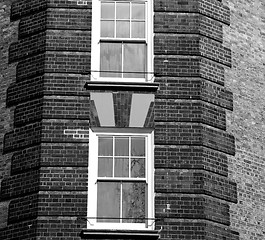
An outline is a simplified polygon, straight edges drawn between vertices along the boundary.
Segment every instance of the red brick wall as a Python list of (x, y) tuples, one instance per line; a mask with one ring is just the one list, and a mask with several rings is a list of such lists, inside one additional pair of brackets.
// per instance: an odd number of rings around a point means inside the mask
[[(18, 22), (10, 22), (10, 9), (12, 0), (5, 0), (0, 2), (0, 150), (1, 154), (0, 161), (0, 184), (4, 178), (10, 174), (11, 158), (10, 154), (2, 155), (3, 148), (4, 134), (12, 129), (13, 125), (13, 108), (6, 108), (6, 94), (7, 89), (11, 83), (15, 81), (15, 77), (16, 71), (15, 72), (16, 63), (8, 65), (8, 51), (10, 42), (16, 41), (18, 33)], [(0, 203), (0, 228), (6, 226), (7, 222), (7, 213), (9, 201), (4, 201)]]
[(224, 36), (225, 46), (230, 47), (232, 51), (232, 69), (227, 69), (226, 74), (226, 83), (228, 87), (234, 94), (234, 112), (227, 115), (228, 130), (236, 137), (236, 156), (229, 159), (230, 177), (236, 181), (238, 188), (238, 205), (231, 205), (231, 223), (234, 229), (240, 232), (240, 240), (247, 240), (251, 239), (260, 240), (265, 239), (265, 157), (265, 151), (264, 147), (265, 137), (264, 113), (265, 103), (264, 93), (265, 91), (264, 79), (265, 67), (264, 62), (265, 50), (264, 46), (265, 38), (265, 2), (262, 0), (247, 1), (225, 0), (231, 11), (231, 26), (224, 28)]
[[(154, 42), (156, 82), (161, 86), (156, 94), (155, 117), (156, 217), (164, 219), (156, 224), (158, 230), (162, 225), (161, 239), (205, 239), (209, 240), (238, 239), (237, 233), (229, 230), (230, 221), (234, 231), (239, 231), (241, 240), (264, 238), (264, 179), (264, 128), (263, 124), (264, 92), (264, 49), (260, 46), (264, 38), (264, 5), (261, 0), (247, 1), (192, 0), (188, 1), (155, 0), (154, 9)], [(91, 1), (86, 5), (77, 5), (75, 1), (53, 0), (19, 0), (13, 7), (11, 18), (14, 22), (9, 22), (10, 0), (0, 4), (0, 32), (0, 39), (2, 58), (0, 64), (0, 104), (1, 118), (0, 135), (4, 154), (1, 158), (0, 165), (1, 196), (0, 201), (0, 238), (11, 239), (19, 235), (27, 239), (66, 239), (79, 239), (80, 229), (86, 226), (86, 222), (78, 218), (86, 215), (88, 138), (74, 139), (73, 135), (64, 133), (65, 128), (87, 134), (89, 114), (88, 107), (89, 93), (82, 87), (89, 79), (91, 24)]]

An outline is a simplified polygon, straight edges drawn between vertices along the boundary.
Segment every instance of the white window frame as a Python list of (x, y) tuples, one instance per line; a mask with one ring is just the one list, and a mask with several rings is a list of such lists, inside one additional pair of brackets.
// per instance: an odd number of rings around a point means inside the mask
[[(89, 132), (89, 156), (88, 179), (88, 194), (87, 217), (87, 229), (100, 229), (135, 230), (154, 230), (155, 223), (154, 214), (154, 165), (153, 161), (154, 143), (154, 136), (153, 132), (146, 133), (114, 132), (95, 132), (90, 129)], [(147, 201), (147, 218), (145, 223), (123, 223), (97, 222), (96, 215), (97, 217), (97, 193), (98, 153), (98, 136), (102, 135), (117, 136), (145, 136), (147, 145), (146, 160), (146, 171), (147, 193), (148, 194)]]
[[(100, 13), (101, 7), (100, 2), (103, 0), (92, 0), (92, 24), (91, 55), (91, 80), (98, 81), (133, 82), (153, 82), (153, 64), (154, 60), (153, 47), (153, 15), (154, 17), (153, 8), (153, 0), (112, 0), (117, 2), (119, 1), (124, 2), (128, 1), (129, 2), (145, 2), (147, 7), (146, 8), (146, 32), (145, 41), (147, 45), (146, 61), (146, 73), (145, 78), (122, 78), (100, 77), (100, 71), (99, 73), (100, 67)], [(130, 39), (130, 42), (139, 42), (139, 39)], [(117, 37), (116, 40), (120, 40)], [(108, 0), (106, 1), (112, 1)]]

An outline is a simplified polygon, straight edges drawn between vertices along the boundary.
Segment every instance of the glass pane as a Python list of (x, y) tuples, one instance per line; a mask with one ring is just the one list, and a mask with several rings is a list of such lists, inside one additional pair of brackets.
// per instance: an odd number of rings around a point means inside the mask
[(145, 22), (141, 22), (140, 21), (136, 22), (132, 22), (132, 38), (145, 38)]
[(122, 45), (119, 43), (101, 43), (100, 46), (100, 71), (104, 71), (99, 73), (101, 77), (121, 77), (121, 73), (122, 67), (121, 69), (122, 49)]
[(101, 5), (101, 19), (115, 19), (115, 6), (113, 1), (113, 3), (107, 2), (102, 2)]
[(133, 3), (132, 6), (132, 19), (145, 19), (145, 4), (137, 3)]
[(129, 38), (130, 36), (130, 25), (129, 21), (117, 21), (117, 25), (115, 26), (117, 26), (116, 31), (116, 37), (121, 38)]
[(131, 177), (138, 178), (144, 178), (145, 176), (145, 159), (143, 158), (132, 158), (131, 161)]
[(98, 155), (101, 156), (113, 156), (113, 141), (112, 137), (99, 137), (98, 139), (99, 143), (98, 148)]
[(112, 177), (113, 175), (113, 158), (101, 157), (99, 157), (98, 160), (98, 176), (101, 177)]
[[(97, 216), (98, 218), (102, 218), (106, 217), (106, 219), (97, 219), (97, 222), (120, 222), (119, 217), (120, 219), (120, 183), (100, 182), (98, 183), (97, 200)], [(115, 218), (117, 219), (107, 219), (109, 218)]]
[[(144, 78), (145, 76), (144, 72), (146, 71), (146, 45), (144, 44), (124, 44), (124, 72), (131, 72), (129, 73), (124, 73), (124, 77), (129, 78)], [(131, 73), (134, 72), (136, 73)]]
[(114, 169), (114, 177), (129, 177), (129, 158), (115, 158)]
[(128, 156), (129, 154), (129, 138), (127, 137), (116, 137), (115, 140), (115, 156)]
[(146, 183), (122, 183), (122, 217), (125, 218), (133, 218), (131, 219), (123, 219), (123, 223), (124, 222), (143, 223), (146, 215), (145, 212), (145, 203), (146, 199), (145, 198), (146, 194), (145, 193)]
[(130, 3), (127, 3), (117, 2), (116, 5), (117, 9), (116, 7), (117, 14), (116, 12), (116, 19), (130, 19)]
[(134, 156), (145, 156), (145, 138), (143, 137), (132, 137), (131, 140), (131, 155)]
[(102, 19), (101, 24), (101, 37), (114, 37), (114, 21), (105, 21), (105, 20), (103, 21)]

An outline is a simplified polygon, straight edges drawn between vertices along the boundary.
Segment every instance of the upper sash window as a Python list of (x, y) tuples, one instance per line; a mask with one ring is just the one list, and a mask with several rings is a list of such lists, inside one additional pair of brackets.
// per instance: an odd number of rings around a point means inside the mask
[(141, 0), (133, 1), (124, 0), (122, 1), (94, 0), (92, 6), (93, 10), (92, 29), (92, 57), (91, 72), (93, 78), (97, 80), (110, 81), (131, 81), (144, 82), (152, 80), (152, 67), (153, 63), (152, 50), (152, 41), (153, 37), (152, 30), (152, 20), (151, 1), (145, 1)]

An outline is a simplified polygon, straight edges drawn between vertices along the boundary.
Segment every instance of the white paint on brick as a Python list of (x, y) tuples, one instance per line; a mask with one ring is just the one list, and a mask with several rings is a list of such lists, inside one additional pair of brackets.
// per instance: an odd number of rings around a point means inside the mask
[(69, 135), (73, 137), (73, 139), (89, 139), (89, 130), (79, 129), (65, 129), (64, 131), (64, 135)]
[(67, 0), (71, 2), (76, 2), (78, 6), (79, 5), (88, 5), (88, 1), (78, 0)]

